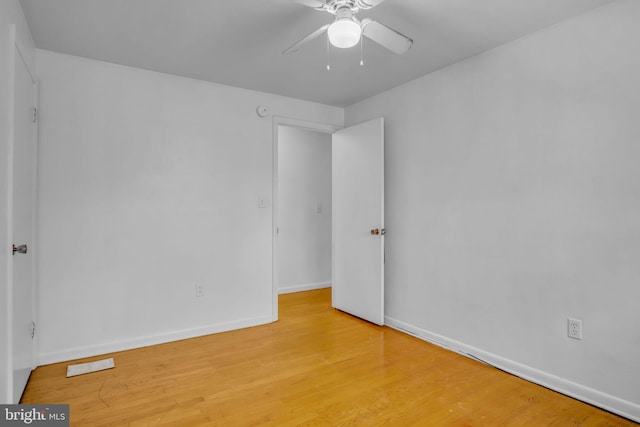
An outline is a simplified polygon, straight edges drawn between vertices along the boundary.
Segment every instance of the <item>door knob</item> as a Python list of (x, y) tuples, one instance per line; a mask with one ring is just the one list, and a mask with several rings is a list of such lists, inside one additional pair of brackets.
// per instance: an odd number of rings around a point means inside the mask
[(370, 232), (371, 235), (385, 235), (386, 233), (386, 229), (382, 228), (382, 229), (375, 228), (377, 229), (371, 229)]
[(17, 252), (22, 254), (26, 254), (28, 250), (28, 248), (26, 244), (23, 244), (16, 247), (14, 243), (12, 246), (13, 255), (17, 254), (15, 253)]

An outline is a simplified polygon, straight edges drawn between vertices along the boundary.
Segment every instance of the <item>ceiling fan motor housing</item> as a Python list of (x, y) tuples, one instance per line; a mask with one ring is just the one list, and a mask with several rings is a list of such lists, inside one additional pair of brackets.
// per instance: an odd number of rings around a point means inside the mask
[(336, 20), (345, 19), (351, 19), (355, 20), (354, 13), (349, 7), (340, 7), (336, 12)]
[(342, 10), (346, 9), (350, 10), (353, 14), (357, 13), (361, 9), (369, 9), (381, 3), (384, 0), (328, 0), (321, 6), (316, 9), (325, 10), (330, 13), (334, 14), (338, 14)]

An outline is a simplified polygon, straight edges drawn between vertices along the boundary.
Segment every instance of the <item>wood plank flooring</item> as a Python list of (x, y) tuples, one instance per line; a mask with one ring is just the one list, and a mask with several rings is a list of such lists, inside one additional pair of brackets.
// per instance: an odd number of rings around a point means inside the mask
[(280, 296), (280, 321), (272, 324), (80, 360), (76, 363), (114, 357), (117, 368), (66, 379), (66, 363), (38, 367), (32, 374), (21, 403), (69, 403), (72, 426), (353, 426), (633, 426), (637, 424), (386, 327), (378, 327), (330, 308), (330, 289), (284, 295)]

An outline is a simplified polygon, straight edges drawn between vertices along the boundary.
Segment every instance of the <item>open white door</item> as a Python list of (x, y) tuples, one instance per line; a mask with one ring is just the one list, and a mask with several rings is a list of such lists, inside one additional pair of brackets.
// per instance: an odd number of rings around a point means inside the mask
[(337, 131), (333, 136), (332, 149), (332, 205), (333, 253), (333, 280), (332, 303), (333, 307), (379, 325), (384, 324), (384, 120), (381, 118)]
[(36, 173), (36, 116), (35, 109), (36, 88), (33, 76), (22, 56), (17, 43), (14, 55), (14, 99), (12, 183), (12, 204), (11, 215), (14, 252), (12, 263), (12, 310), (11, 340), (12, 350), (11, 354), (13, 403), (19, 402), (31, 372), (34, 367), (34, 350), (33, 337), (35, 330), (33, 305), (34, 299), (34, 238)]

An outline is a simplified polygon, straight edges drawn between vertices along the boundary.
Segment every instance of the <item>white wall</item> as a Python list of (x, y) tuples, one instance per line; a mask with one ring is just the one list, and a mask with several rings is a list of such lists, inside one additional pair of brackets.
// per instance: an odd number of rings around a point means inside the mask
[[(343, 109), (38, 50), (37, 54), (41, 75), (40, 160), (40, 316), (41, 320), (40, 363), (45, 363), (268, 322), (274, 318), (272, 311), (272, 117), (260, 118), (256, 113), (257, 105), (267, 105), (272, 114), (340, 126), (343, 118)], [(195, 285), (203, 286), (204, 297), (195, 298)], [(265, 198), (268, 208), (258, 209), (258, 197)]]
[(11, 350), (11, 341), (9, 328), (11, 315), (9, 280), (11, 268), (11, 255), (9, 251), (11, 244), (11, 231), (9, 227), (9, 184), (11, 153), (11, 136), (9, 132), (11, 125), (13, 105), (12, 90), (13, 85), (11, 69), (13, 50), (10, 33), (11, 25), (15, 25), (17, 38), (21, 41), (25, 55), (32, 57), (34, 53), (34, 45), (20, 5), (19, 0), (1, 0), (0, 5), (0, 403), (10, 403), (12, 395), (10, 381), (10, 374), (9, 357)]
[[(478, 355), (519, 374), (640, 420), (640, 333), (640, 285), (640, 54), (640, 2), (633, 0), (617, 2), (404, 85), (347, 108), (345, 119), (347, 126), (379, 116), (385, 116), (387, 197), (386, 312), (388, 324)], [(584, 340), (578, 341), (567, 338), (568, 316), (583, 320)]]
[(331, 277), (331, 134), (319, 132), (288, 126), (278, 126), (278, 224), (279, 228), (278, 243), (278, 276), (280, 293), (321, 288), (330, 286)]

